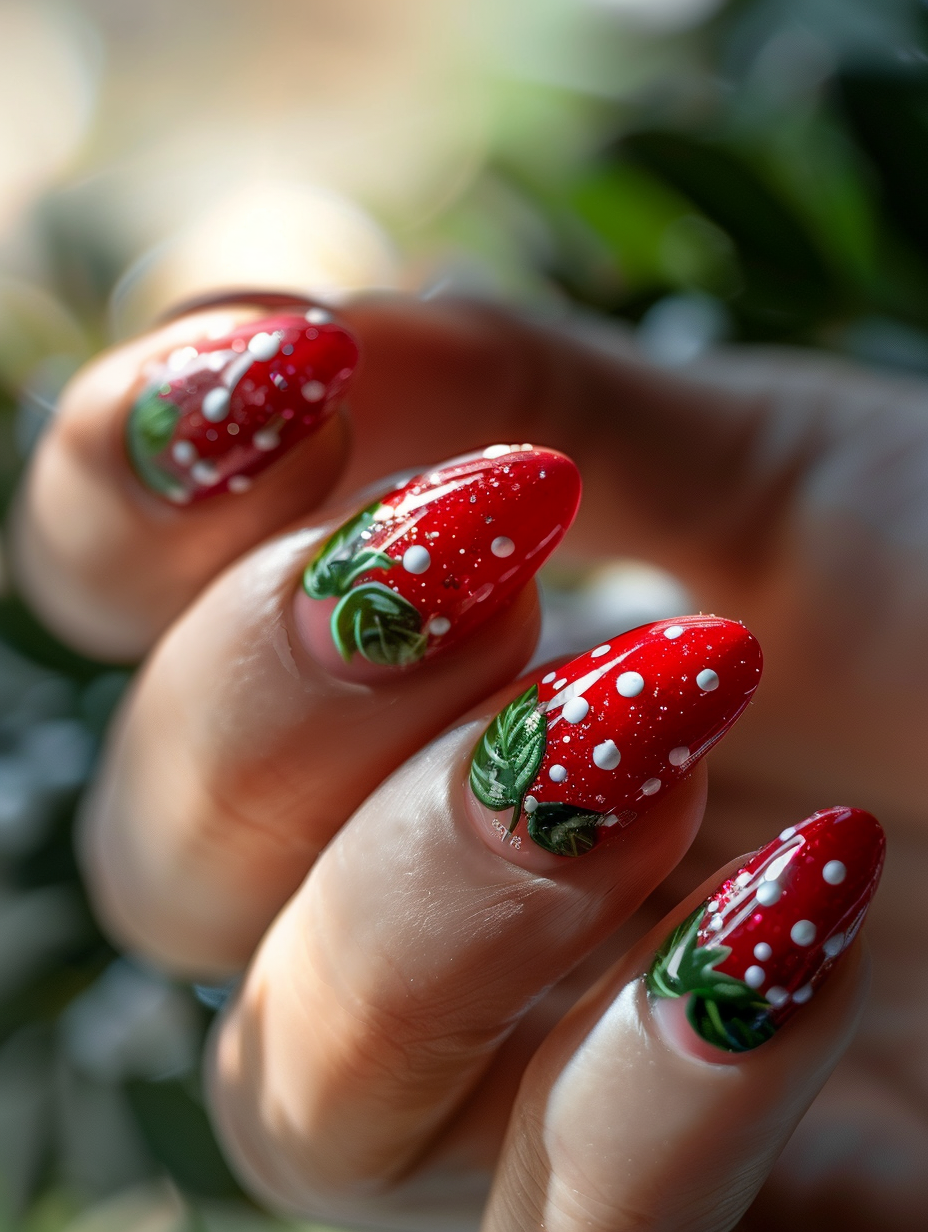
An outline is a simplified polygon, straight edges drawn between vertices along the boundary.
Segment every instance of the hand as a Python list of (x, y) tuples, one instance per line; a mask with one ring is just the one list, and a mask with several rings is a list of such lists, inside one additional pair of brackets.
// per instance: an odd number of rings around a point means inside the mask
[[(920, 1035), (918, 892), (904, 893), (924, 862), (922, 731), (925, 727), (923, 472), (928, 453), (921, 389), (799, 355), (733, 353), (671, 378), (642, 366), (622, 339), (597, 327), (553, 331), (477, 306), (364, 303), (346, 313), (365, 360), (350, 394), (357, 444), (346, 471), (343, 419), (333, 415), (249, 492), (177, 509), (144, 492), (125, 463), (121, 427), (145, 361), (236, 323), (186, 319), (105, 358), (78, 378), (40, 451), (19, 511), (16, 555), (23, 584), (46, 619), (79, 646), (119, 656), (140, 653), (173, 620), (135, 688), (89, 811), (85, 854), (102, 910), (130, 945), (185, 972), (221, 976), (261, 947), (244, 993), (219, 1040), (219, 1116), (241, 1165), (282, 1201), (311, 1203), (314, 1186), (330, 1206), (411, 1228), (413, 1202), (427, 1227), (461, 1209), (501, 1139), (519, 1077), (543, 1035), (594, 975), (607, 969), (606, 983), (552, 1034), (528, 1072), (512, 1124), (531, 1123), (554, 1072), (568, 1072), (576, 1041), (617, 1005), (660, 938), (655, 933), (611, 968), (615, 955), (689, 891), (702, 876), (821, 805), (841, 800), (873, 809), (888, 827), (890, 857), (872, 932), (876, 985), (862, 1032), (748, 1216), (746, 1228), (840, 1219), (843, 1227), (921, 1227)], [(528, 440), (563, 449), (579, 463), (587, 493), (567, 545), (577, 553), (645, 556), (681, 575), (702, 608), (744, 620), (764, 646), (767, 669), (755, 703), (713, 756), (712, 809), (688, 858), (669, 876), (700, 816), (698, 773), (623, 838), (642, 856), (628, 882), (602, 851), (542, 883), (574, 887), (593, 922), (547, 967), (525, 929), (530, 913), (502, 909), (523, 880), (505, 881), (493, 949), (510, 999), (478, 1023), (467, 1021), (463, 1051), (429, 984), (407, 1009), (424, 1051), (379, 1053), (402, 1022), (375, 1002), (387, 971), (400, 977), (424, 934), (443, 941), (442, 921), (466, 944), (479, 947), (472, 869), (451, 887), (443, 860), (474, 835), (447, 822), (447, 772), (474, 738), (468, 726), (430, 746), (344, 824), (385, 775), (473, 705), (489, 719), (492, 699), (530, 653), (535, 625), (531, 593), (490, 618), (461, 648), (390, 683), (340, 681), (286, 644), (299, 569), (340, 517), (310, 512), (334, 483), (336, 500), (395, 468), (450, 456), (492, 440)], [(845, 1042), (858, 981), (849, 955), (822, 997), (737, 1071), (770, 1115), (726, 1114), (728, 1083), (661, 1055), (681, 1116), (662, 1105), (652, 1125), (665, 1144), (642, 1191), (620, 1190), (601, 1227), (681, 1193), (672, 1186), (695, 1136), (709, 1136), (703, 1200), (723, 1207), (694, 1226), (729, 1227)], [(588, 1099), (565, 1136), (612, 1160), (618, 1123), (622, 1152), (654, 1106), (651, 1088), (632, 1089), (621, 1063), (641, 1036), (634, 1006), (594, 1070), (598, 1083), (620, 1082), (621, 1117), (588, 1126), (602, 1102)], [(420, 835), (422, 876), (443, 887), (438, 916), (396, 893), (400, 827), (375, 826), (377, 816), (408, 816), (411, 800), (435, 825)], [(548, 1186), (547, 1161), (518, 1156), (530, 1136), (514, 1136), (500, 1163), (498, 1196), (516, 1175)], [(307, 956), (301, 911), (339, 957), (337, 990)], [(360, 1180), (393, 1179), (417, 1158), (425, 1163), (391, 1198), (351, 1197)], [(326, 1074), (364, 1076), (347, 1122), (339, 1124), (340, 1086)], [(721, 1156), (754, 1123), (773, 1128), (728, 1168)], [(340, 1175), (325, 1150), (349, 1127), (356, 1143)], [(261, 935), (338, 828), (341, 832), (263, 941)], [(418, 1078), (433, 1063), (431, 1098), (412, 1096), (400, 1061)], [(385, 967), (364, 962), (364, 938), (385, 945)], [(243, 558), (197, 596), (215, 574), (269, 534), (285, 533)], [(660, 881), (645, 910), (620, 934), (619, 922)], [(487, 1226), (538, 1226), (523, 1209), (496, 1225)], [(310, 1024), (287, 1016), (288, 995), (291, 1013), (320, 1004)], [(377, 734), (347, 751), (347, 731)], [(316, 1001), (301, 1000), (300, 973), (312, 982)], [(361, 1025), (331, 1039), (326, 1023)], [(387, 882), (371, 893), (371, 859)], [(650, 1036), (635, 1073), (655, 1059)], [(683, 1075), (709, 1098), (691, 1102)], [(586, 967), (567, 972), (601, 942)], [(558, 986), (526, 1013), (548, 983)]]

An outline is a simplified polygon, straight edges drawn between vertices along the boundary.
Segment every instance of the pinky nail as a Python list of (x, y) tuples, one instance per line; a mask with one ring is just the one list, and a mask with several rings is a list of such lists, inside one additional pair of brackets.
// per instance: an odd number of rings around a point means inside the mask
[(656, 622), (627, 632), (546, 673), (497, 715), (477, 745), (470, 768), (471, 797), (477, 802), (484, 830), (504, 845), (505, 853), (521, 863), (530, 851), (537, 866), (539, 850), (558, 857), (580, 856), (651, 809), (723, 735), (748, 704), (761, 675), (762, 657), (757, 641), (740, 623), (712, 616), (690, 616)]
[(325, 542), (306, 568), (295, 616), (303, 640), (316, 657), (337, 672), (347, 666), (407, 667), (450, 648), (514, 598), (557, 546), (577, 512), (581, 487), (578, 469), (568, 457), (554, 451), (528, 446), (493, 446), (480, 453), (456, 459), (415, 477), (356, 514)]
[(146, 487), (173, 503), (183, 505), (225, 493), (242, 494), (250, 488), (254, 477), (302, 440), (316, 432), (336, 409), (357, 366), (358, 352), (354, 338), (322, 308), (311, 308), (304, 314), (290, 312), (252, 322), (219, 339), (205, 339), (178, 348), (150, 370), (148, 384), (131, 409), (126, 426), (126, 446), (135, 471)]
[(881, 825), (869, 813), (858, 809), (838, 807), (818, 812), (796, 826), (791, 826), (755, 854), (671, 934), (657, 955), (648, 976), (648, 991), (657, 998), (686, 998), (686, 1017), (700, 1039), (728, 1052), (745, 1052), (765, 1042), (800, 1008), (812, 998), (861, 927), (878, 884), (884, 860), (885, 840)]

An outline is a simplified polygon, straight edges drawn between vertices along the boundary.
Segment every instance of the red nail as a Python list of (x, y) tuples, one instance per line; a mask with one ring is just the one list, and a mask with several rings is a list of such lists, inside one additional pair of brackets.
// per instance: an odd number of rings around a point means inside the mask
[(880, 880), (886, 841), (879, 821), (863, 810), (839, 807), (817, 812), (758, 851), (670, 936), (658, 955), (648, 977), (650, 991), (660, 997), (689, 996), (686, 1015), (699, 1036), (730, 1053), (750, 1050), (766, 1040), (802, 1005), (809, 1001), (858, 932)]
[(147, 487), (176, 504), (185, 504), (225, 492), (240, 493), (249, 490), (253, 477), (303, 439), (315, 432), (335, 410), (356, 367), (358, 356), (356, 341), (324, 309), (314, 308), (301, 315), (286, 313), (248, 324), (222, 338), (206, 340), (178, 348), (152, 372), (150, 384), (131, 409), (126, 430), (127, 448), (135, 470)]
[(741, 624), (711, 616), (691, 616), (661, 621), (630, 631), (550, 672), (506, 708), (490, 726), (475, 750), (469, 781), (477, 799), (500, 816), (493, 825), (499, 837), (520, 849), (523, 834), (540, 847), (559, 856), (580, 856), (616, 827), (624, 828), (664, 796), (720, 738), (745, 708), (759, 681), (763, 661), (758, 643)]
[(337, 663), (333, 647), (347, 664), (359, 659), (383, 666), (406, 666), (453, 646), (517, 595), (558, 544), (578, 511), (581, 483), (575, 464), (561, 453), (529, 446), (498, 446), (453, 461), (414, 478), (357, 514), (330, 537), (307, 567), (296, 619), (309, 648), (330, 667)]

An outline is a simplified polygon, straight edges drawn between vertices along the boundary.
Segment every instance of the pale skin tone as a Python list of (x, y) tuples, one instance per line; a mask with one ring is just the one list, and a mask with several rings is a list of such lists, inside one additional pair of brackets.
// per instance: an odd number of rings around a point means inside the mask
[[(118, 724), (83, 822), (82, 857), (103, 921), (125, 946), (184, 976), (218, 981), (250, 964), (241, 992), (214, 1036), (210, 1085), (216, 1125), (245, 1183), (279, 1208), (399, 1230), (482, 1227), (488, 1232), (859, 1228), (916, 1229), (926, 1225), (925, 913), (928, 692), (928, 428), (924, 388), (804, 355), (732, 354), (674, 376), (650, 371), (607, 326), (544, 328), (481, 306), (370, 300), (343, 313), (364, 354), (350, 408), (259, 480), (249, 493), (176, 510), (142, 489), (125, 463), (120, 434), (145, 361), (206, 332), (261, 313), (244, 305), (183, 319), (105, 355), (76, 377), (34, 461), (17, 510), (12, 547), (21, 587), (52, 628), (75, 646), (110, 659), (148, 658)], [(581, 557), (636, 556), (677, 572), (703, 609), (744, 621), (764, 646), (766, 674), (752, 706), (713, 754), (708, 808), (704, 765), (618, 841), (546, 877), (515, 866), (483, 842), (464, 811), (466, 759), (483, 725), (516, 691), (538, 629), (532, 589), (446, 658), (371, 684), (336, 682), (293, 637), (292, 597), (308, 553), (357, 501), (350, 494), (394, 471), (430, 464), (490, 442), (529, 440), (569, 452), (584, 474), (585, 502), (564, 548)], [(825, 988), (767, 1045), (734, 1061), (705, 1062), (674, 1014), (654, 1013), (638, 980), (666, 932), (712, 889), (734, 859), (819, 807), (840, 803), (871, 809), (888, 830), (888, 864), (867, 930), (874, 975), (858, 942)]]

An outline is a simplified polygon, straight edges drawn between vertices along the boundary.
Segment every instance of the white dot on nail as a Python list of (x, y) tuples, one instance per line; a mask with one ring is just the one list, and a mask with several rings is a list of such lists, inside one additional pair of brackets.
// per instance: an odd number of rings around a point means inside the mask
[(641, 791), (644, 795), (649, 796), (657, 793), (661, 787), (661, 780), (658, 778), (650, 778), (643, 783), (641, 787)]
[(333, 319), (332, 314), (326, 310), (318, 307), (312, 307), (305, 314), (305, 318), (309, 323), (318, 325), (331, 323)]
[(191, 476), (197, 483), (203, 486), (213, 486), (219, 481), (220, 477), (219, 471), (214, 464), (206, 461), (199, 461), (191, 469)]
[(671, 765), (678, 767), (684, 764), (688, 759), (690, 755), (689, 747), (683, 746), (672, 748), (668, 756), (668, 760)]
[(664, 629), (664, 636), (673, 641), (684, 633), (684, 628), (679, 625), (672, 625)]
[(167, 367), (173, 371), (178, 371), (196, 358), (198, 353), (195, 347), (187, 345), (172, 352), (169, 356), (167, 362)]
[(826, 863), (822, 870), (823, 879), (830, 885), (837, 885), (842, 883), (845, 879), (847, 871), (844, 862), (833, 860)]
[(282, 334), (278, 332), (271, 333), (261, 332), (253, 336), (248, 343), (247, 350), (257, 360), (266, 362), (275, 357), (279, 350), (282, 339)]
[(715, 690), (719, 684), (719, 678), (716, 672), (707, 668), (700, 671), (696, 677), (696, 682), (700, 689), (707, 692)]
[(252, 442), (255, 448), (262, 452), (269, 452), (275, 449), (279, 446), (280, 442), (279, 436), (273, 430), (267, 429), (262, 429), (255, 433)]
[(764, 906), (771, 906), (778, 902), (782, 893), (782, 888), (778, 881), (773, 880), (763, 882), (758, 889), (756, 893), (757, 900)]
[(230, 396), (230, 391), (220, 386), (209, 390), (204, 397), (201, 404), (201, 408), (204, 418), (211, 422), (221, 422), (227, 415), (229, 410)]
[(766, 992), (765, 996), (769, 1003), (775, 1008), (779, 1008), (786, 1004), (790, 998), (790, 994), (786, 989), (779, 986), (772, 986)]
[(796, 831), (795, 827), (790, 826), (781, 831), (778, 838), (782, 841), (787, 841), (795, 835)]
[(744, 982), (751, 988), (756, 989), (761, 987), (765, 981), (766, 976), (762, 967), (756, 965), (752, 965), (745, 971), (744, 978)]
[(616, 682), (616, 688), (620, 695), (627, 698), (631, 698), (640, 694), (644, 687), (645, 682), (643, 676), (636, 672), (631, 671), (620, 674)]
[(303, 397), (307, 402), (314, 403), (319, 401), (324, 397), (326, 390), (325, 384), (317, 380), (310, 380), (303, 385), (301, 389), (301, 393)]
[(565, 720), (570, 723), (578, 723), (583, 721), (586, 717), (590, 708), (589, 703), (584, 697), (576, 697), (569, 700), (562, 708), (562, 715)]
[(242, 494), (250, 490), (252, 486), (252, 481), (249, 477), (242, 475), (233, 475), (228, 482), (228, 490), (234, 494)]
[(498, 444), (484, 448), (482, 456), (487, 459), (493, 459), (507, 455), (511, 452), (510, 446), (502, 444)]
[(439, 616), (434, 618), (429, 622), (428, 631), (435, 636), (442, 636), (448, 632), (451, 626), (451, 622), (448, 618)]
[(406, 550), (402, 558), (402, 566), (408, 572), (414, 575), (420, 575), (427, 571), (431, 563), (431, 558), (427, 549), (423, 546), (418, 544), (410, 547)]
[(619, 764), (621, 760), (620, 750), (612, 740), (607, 740), (595, 746), (593, 753), (593, 762), (598, 768), (609, 771), (614, 770)]
[(602, 828), (610, 828), (614, 826), (618, 823), (618, 816), (614, 814), (609, 814), (600, 822), (597, 824)]
[(538, 801), (533, 795), (528, 795), (524, 798), (523, 805), (524, 811), (528, 814), (534, 813), (538, 806)]
[(542, 678), (542, 684), (548, 684), (555, 680), (556, 674), (555, 672), (550, 672)]
[(827, 957), (836, 957), (843, 949), (845, 938), (843, 933), (838, 933), (827, 939), (823, 946), (823, 951)]
[(189, 466), (197, 460), (198, 456), (198, 452), (192, 443), (188, 440), (183, 439), (174, 443), (171, 450), (171, 455), (175, 462), (182, 466)]
[(768, 961), (772, 956), (772, 950), (769, 944), (763, 942), (756, 944), (753, 950), (754, 957), (760, 962)]
[(568, 777), (568, 773), (565, 767), (559, 764), (554, 764), (549, 769), (548, 774), (551, 781), (558, 783), (565, 781)]
[(803, 1004), (809, 1001), (813, 994), (813, 989), (811, 984), (807, 984), (796, 991), (792, 995), (793, 1001), (797, 1004)]
[(565, 686), (567, 682), (567, 678), (561, 678), (554, 683), (553, 687), (556, 692)]
[(816, 926), (810, 920), (800, 920), (793, 925), (790, 931), (790, 937), (795, 944), (804, 947), (811, 945), (815, 938), (816, 932)]
[(611, 650), (611, 645), (607, 644), (596, 647), (591, 653), (591, 658), (595, 658), (603, 656)]
[(499, 536), (492, 541), (491, 546), (491, 551), (493, 555), (499, 558), (505, 558), (513, 554), (516, 547), (510, 538), (503, 536)]

